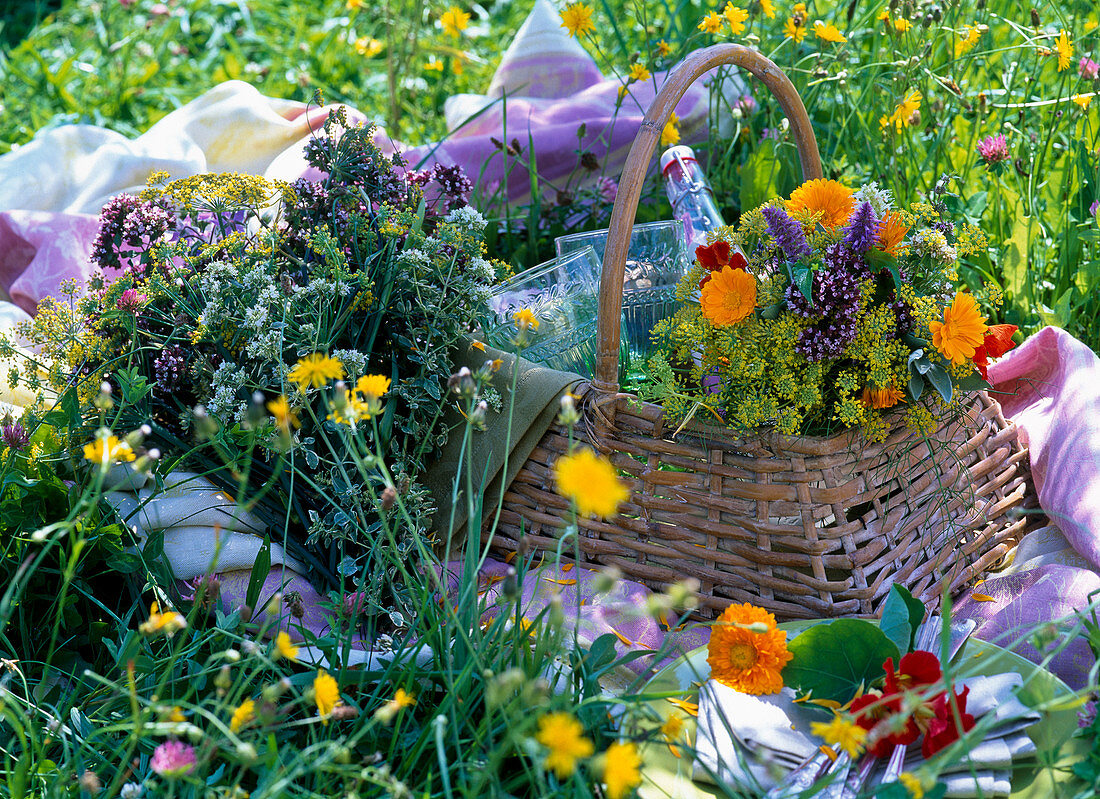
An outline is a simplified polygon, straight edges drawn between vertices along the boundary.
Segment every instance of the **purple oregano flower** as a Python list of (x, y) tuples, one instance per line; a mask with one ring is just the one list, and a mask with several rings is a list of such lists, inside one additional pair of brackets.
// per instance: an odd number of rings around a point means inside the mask
[(767, 223), (767, 229), (790, 262), (795, 262), (811, 255), (811, 250), (806, 240), (804, 232), (800, 224), (789, 217), (785, 210), (775, 207), (766, 207), (761, 211)]
[(847, 233), (844, 240), (845, 246), (858, 253), (864, 253), (872, 247), (876, 239), (879, 221), (872, 207), (869, 202), (862, 202), (852, 216), (846, 229)]

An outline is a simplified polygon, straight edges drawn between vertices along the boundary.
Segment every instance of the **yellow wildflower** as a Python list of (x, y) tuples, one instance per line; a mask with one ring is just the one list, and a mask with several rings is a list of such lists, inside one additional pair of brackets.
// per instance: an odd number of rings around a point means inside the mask
[(880, 118), (880, 129), (893, 125), (896, 132), (900, 132), (912, 123), (921, 104), (922, 96), (919, 92), (913, 91), (899, 103), (891, 114)]
[(395, 692), (394, 697), (376, 711), (375, 716), (379, 721), (385, 724), (391, 723), (397, 714), (404, 708), (415, 705), (416, 701), (414, 695), (407, 692), (402, 688), (398, 688)]
[(539, 719), (538, 728), (535, 739), (549, 751), (544, 763), (545, 767), (553, 771), (561, 780), (572, 775), (576, 769), (577, 761), (591, 756), (594, 751), (593, 743), (583, 735), (583, 727), (571, 714), (558, 712), (546, 715)]
[(609, 517), (616, 513), (620, 504), (630, 498), (630, 491), (620, 480), (610, 462), (586, 448), (578, 448), (569, 454), (559, 457), (553, 467), (556, 489), (560, 495), (575, 502), (579, 515)]
[(760, 0), (760, 10), (769, 18), (775, 18), (776, 12), (772, 0)]
[(353, 43), (358, 54), (367, 58), (371, 58), (381, 53), (383, 46), (382, 42), (377, 39), (370, 37), (360, 37)]
[(663, 39), (657, 43), (657, 53), (659, 57), (664, 57), (670, 54), (672, 49), (670, 45)]
[(83, 454), (86, 460), (104, 466), (121, 462), (129, 462), (135, 460), (135, 455), (129, 443), (122, 441), (112, 434), (105, 428), (101, 428), (98, 432), (95, 440), (83, 446)]
[(365, 0), (346, 0), (346, 8), (350, 10), (357, 10), (363, 7)]
[(641, 63), (635, 63), (631, 65), (629, 73), (629, 79), (636, 81), (646, 81), (650, 79), (651, 74), (647, 68)]
[(300, 422), (297, 416), (291, 408), (285, 396), (281, 395), (274, 400), (270, 401), (266, 404), (267, 409), (275, 420), (278, 427), (283, 431), (288, 433), (291, 428), (300, 428)]
[(139, 630), (142, 634), (151, 636), (163, 633), (167, 637), (171, 637), (178, 631), (186, 629), (187, 623), (184, 617), (179, 613), (171, 610), (160, 613), (158, 602), (152, 602), (149, 619), (139, 625)]
[(804, 24), (797, 23), (795, 17), (791, 17), (785, 23), (783, 31), (785, 38), (792, 39), (797, 43), (802, 42), (806, 34), (806, 28)]
[(319, 388), (327, 384), (328, 380), (338, 380), (344, 377), (344, 369), (342, 364), (339, 360), (317, 352), (299, 360), (287, 375), (289, 381), (297, 384), (300, 390), (304, 391), (311, 386)]
[(911, 799), (923, 799), (924, 795), (924, 790), (920, 779), (910, 772), (902, 772), (898, 777), (898, 782), (905, 787), (908, 792)]
[(356, 384), (356, 391), (368, 397), (380, 398), (388, 392), (391, 384), (390, 378), (380, 375), (366, 375), (359, 378)]
[(698, 24), (697, 28), (705, 33), (714, 34), (718, 33), (721, 29), (722, 25), (722, 18), (716, 12), (712, 11)]
[(443, 62), (434, 57), (424, 64), (424, 69), (427, 71), (433, 71), (441, 73), (444, 71), (444, 66)]
[(540, 324), (539, 320), (530, 309), (524, 308), (513, 314), (513, 319), (517, 326), (521, 330), (532, 329), (537, 330)]
[(289, 660), (296, 660), (298, 655), (299, 649), (293, 642), (286, 631), (280, 631), (276, 637), (275, 642), (275, 649), (279, 657)]
[(246, 699), (233, 712), (230, 722), (230, 728), (231, 732), (236, 733), (245, 725), (249, 723), (255, 719), (255, 704), (253, 699)]
[(314, 700), (323, 723), (327, 725), (329, 717), (332, 713), (333, 709), (341, 703), (339, 688), (336, 680), (322, 668), (317, 674), (313, 682)]
[(958, 36), (955, 47), (955, 55), (958, 57), (967, 53), (974, 47), (980, 37), (982, 31), (978, 25), (974, 24), (967, 29), (965, 33)]
[(1087, 109), (1092, 100), (1094, 94), (1076, 94), (1072, 96), (1072, 101), (1084, 109)]
[(1058, 56), (1058, 72), (1068, 69), (1071, 63), (1074, 50), (1073, 46), (1069, 39), (1066, 31), (1062, 30), (1058, 38), (1055, 43), (1055, 50)]
[(641, 783), (640, 769), (641, 761), (633, 742), (621, 743), (616, 742), (609, 746), (604, 757), (603, 777), (609, 799), (623, 799)]
[(440, 16), (440, 22), (444, 32), (453, 37), (457, 38), (461, 36), (461, 32), (468, 27), (471, 15), (456, 6), (452, 5)]
[(592, 20), (594, 8), (582, 2), (577, 2), (567, 6), (561, 13), (562, 27), (566, 28), (572, 37), (577, 37), (595, 31), (595, 26)]
[(678, 126), (679, 119), (675, 112), (672, 112), (662, 131), (660, 142), (662, 147), (668, 147), (678, 143), (681, 137)]
[(739, 35), (745, 31), (745, 21), (748, 17), (748, 12), (738, 7), (731, 3), (727, 3), (724, 9), (723, 13), (730, 28), (730, 33), (735, 36)]
[(851, 757), (855, 757), (861, 752), (867, 735), (867, 731), (852, 721), (838, 714), (834, 714), (833, 719), (829, 722), (811, 722), (811, 732), (825, 740), (829, 745), (837, 745)]
[(847, 41), (845, 37), (841, 34), (835, 25), (826, 23), (820, 20), (814, 22), (814, 33), (817, 38), (830, 43), (843, 43)]

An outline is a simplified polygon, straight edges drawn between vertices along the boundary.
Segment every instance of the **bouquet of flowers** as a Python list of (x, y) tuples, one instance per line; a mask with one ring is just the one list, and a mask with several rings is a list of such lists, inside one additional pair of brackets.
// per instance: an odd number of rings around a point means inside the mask
[[(101, 269), (84, 295), (69, 285), (69, 301), (46, 301), (25, 333), (49, 361), (52, 387), (69, 397), (76, 421), (104, 442), (111, 460), (122, 451), (100, 426), (132, 430), (148, 424), (152, 441), (174, 462), (221, 479), (251, 501), (258, 495), (273, 527), (300, 529), (310, 544), (339, 542), (328, 550), (331, 567), (348, 576), (367, 564), (347, 564), (377, 546), (409, 547), (409, 527), (425, 530), (431, 508), (416, 480), (428, 457), (448, 436), (440, 421), (452, 356), (497, 278), (496, 267), (483, 258), (484, 219), (463, 200), (471, 185), (456, 167), (413, 172), (375, 147), (372, 127), (351, 126), (338, 110), (306, 147), (306, 158), (322, 179), (280, 183), (243, 175), (202, 175), (171, 181), (156, 175), (142, 196), (118, 196), (106, 205), (92, 258)], [(381, 534), (383, 518), (401, 511), (394, 542)]]
[(883, 440), (890, 426), (885, 416), (901, 407), (907, 425), (925, 433), (946, 409), (957, 406), (959, 393), (986, 387), (986, 365), (1012, 347), (1015, 325), (988, 325), (988, 314), (1002, 303), (997, 286), (971, 292), (954, 290), (959, 262), (985, 251), (986, 236), (970, 222), (950, 219), (941, 182), (931, 201), (897, 208), (889, 193), (870, 184), (854, 192), (834, 180), (812, 180), (793, 191), (789, 199), (777, 199), (743, 215), (737, 226), (720, 229), (696, 252), (697, 260), (677, 289), (683, 308), (653, 331), (661, 351), (649, 362), (655, 381), (647, 390), (673, 417), (695, 415), (701, 407), (733, 428), (749, 430), (768, 425), (785, 434), (828, 434), (840, 428), (861, 428), (869, 440)]

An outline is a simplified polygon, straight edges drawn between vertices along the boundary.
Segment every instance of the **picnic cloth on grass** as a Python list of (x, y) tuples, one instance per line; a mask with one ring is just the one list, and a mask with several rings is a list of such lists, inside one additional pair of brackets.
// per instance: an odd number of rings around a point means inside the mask
[[(0, 299), (10, 299), (30, 314), (43, 296), (56, 295), (61, 281), (71, 277), (82, 283), (89, 275), (88, 257), (96, 231), (96, 216), (110, 196), (141, 190), (153, 171), (165, 171), (174, 179), (207, 172), (237, 172), (291, 181), (303, 176), (320, 177), (304, 160), (303, 146), (320, 127), (330, 109), (264, 96), (246, 82), (228, 80), (164, 117), (135, 140), (93, 125), (69, 125), (42, 131), (30, 142), (0, 157)], [(493, 196), (499, 189), (511, 205), (526, 203), (532, 190), (526, 158), (535, 157), (543, 187), (561, 186), (577, 170), (581, 151), (592, 151), (601, 167), (587, 178), (618, 175), (643, 118), (667, 72), (656, 72), (649, 80), (631, 82), (620, 101), (621, 78), (604, 78), (589, 54), (560, 27), (560, 18), (548, 0), (536, 0), (533, 10), (503, 58), (485, 95), (461, 95), (448, 102), (447, 120), (453, 129), (444, 141), (409, 147), (378, 131), (375, 140), (384, 151), (401, 150), (411, 169), (458, 165), (476, 182), (481, 196)], [(694, 143), (705, 137), (710, 89), (697, 82), (676, 106), (682, 143)], [(519, 141), (523, 162), (495, 146), (492, 139), (503, 142)], [(349, 122), (368, 121), (362, 113), (349, 108)], [(737, 95), (745, 89), (737, 80), (727, 91)]]
[[(483, 350), (466, 343), (460, 346), (453, 365), (454, 373), (465, 367), (475, 373), (488, 361), (501, 360), (489, 383), (501, 396), (500, 410), (489, 409), (486, 415), (486, 430), (472, 433), (464, 453), (464, 432), (467, 422), (453, 404), (446, 409), (443, 423), (451, 433), (448, 440), (424, 476), (424, 482), (431, 493), (438, 511), (433, 518), (433, 527), (441, 541), (462, 545), (469, 509), (466, 482), (467, 469), (472, 470), (471, 477), (475, 492), (482, 486), (486, 487), (482, 498), (483, 517), (493, 513), (504, 489), (508, 486), (557, 416), (561, 397), (582, 381), (579, 375), (551, 369), (485, 345)], [(461, 475), (456, 502), (452, 502), (456, 480)]]

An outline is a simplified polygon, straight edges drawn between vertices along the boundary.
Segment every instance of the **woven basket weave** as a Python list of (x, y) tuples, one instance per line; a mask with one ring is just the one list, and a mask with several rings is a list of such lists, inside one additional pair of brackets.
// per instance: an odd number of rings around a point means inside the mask
[[(627, 158), (612, 216), (601, 280), (597, 358), (594, 380), (581, 388), (583, 420), (574, 434), (611, 459), (630, 487), (631, 497), (610, 520), (578, 519), (578, 540), (564, 544), (565, 554), (576, 553), (581, 562), (617, 566), (626, 577), (659, 589), (690, 576), (698, 580), (701, 615), (712, 616), (732, 602), (752, 602), (784, 619), (873, 614), (895, 581), (927, 601), (964, 586), (1002, 558), (1036, 516), (1017, 512), (1038, 505), (1030, 488), (1027, 451), (1018, 444), (1015, 427), (1004, 419), (998, 404), (983, 393), (971, 395), (963, 412), (926, 438), (903, 426), (895, 427), (885, 442), (867, 445), (855, 431), (826, 438), (787, 436), (768, 431), (749, 437), (694, 421), (679, 430), (665, 419), (663, 408), (619, 392), (617, 381), (624, 268), (633, 220), (647, 168), (668, 115), (691, 83), (714, 66), (735, 63), (759, 78), (777, 98), (790, 121), (805, 180), (822, 176), (819, 156), (805, 108), (788, 78), (768, 59), (739, 45), (718, 45), (693, 53), (671, 73), (652, 105)], [(553, 491), (552, 463), (569, 449), (569, 432), (556, 426), (544, 436), (505, 494), (498, 526), (483, 535), (498, 554), (521, 549), (558, 550), (560, 532), (572, 521), (569, 503)]]

